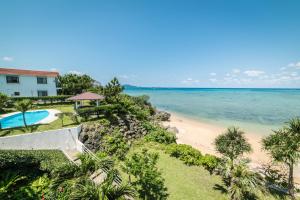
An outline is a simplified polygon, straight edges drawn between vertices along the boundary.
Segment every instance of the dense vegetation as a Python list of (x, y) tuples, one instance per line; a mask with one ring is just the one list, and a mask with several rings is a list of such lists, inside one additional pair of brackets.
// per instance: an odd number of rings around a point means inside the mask
[[(245, 154), (251, 152), (251, 147), (244, 136), (244, 132), (238, 128), (232, 127), (215, 139), (216, 151), (222, 156), (204, 155), (198, 150), (188, 145), (176, 143), (176, 134), (161, 126), (161, 121), (168, 120), (169, 115), (158, 111), (152, 106), (147, 96), (133, 97), (123, 93), (123, 88), (116, 78), (103, 87), (85, 75), (66, 75), (60, 78), (63, 96), (84, 91), (93, 91), (105, 96), (100, 106), (95, 106), (92, 101), (90, 107), (79, 108), (75, 113), (70, 110), (70, 106), (59, 115), (59, 122), (53, 122), (59, 127), (71, 124), (84, 123), (79, 139), (96, 155), (96, 159), (85, 154), (79, 156), (80, 162), (79, 166), (67, 162), (56, 152), (42, 152), (10, 151), (0, 152), (0, 162), (1, 174), (0, 197), (8, 199), (39, 199), (123, 199), (127, 197), (134, 197), (138, 199), (195, 199), (199, 198), (216, 199), (222, 199), (226, 198), (234, 200), (245, 199), (270, 199), (291, 197), (295, 199), (295, 189), (292, 172), (299, 159), (300, 129), (300, 119), (291, 120), (286, 126), (263, 140), (264, 147), (276, 161), (287, 165), (289, 169), (289, 177), (281, 176), (280, 172), (270, 169), (262, 173), (249, 169), (250, 160), (245, 158)], [(182, 172), (174, 170), (172, 164), (184, 172), (180, 177), (181, 180), (189, 179), (193, 185), (192, 188), (198, 187), (201, 194), (194, 191), (187, 192), (187, 196), (179, 196), (186, 191), (181, 191), (177, 184), (186, 189), (184, 181), (176, 183), (176, 175)], [(49, 105), (32, 104), (30, 100), (23, 99), (15, 102), (15, 107), (23, 113), (33, 105), (37, 108), (44, 108)], [(101, 183), (96, 184), (91, 179), (99, 170), (106, 171), (107, 175)], [(9, 98), (0, 95), (0, 104), (6, 106)], [(196, 176), (202, 183), (194, 181)], [(202, 180), (202, 175), (210, 180)], [(185, 177), (185, 174), (190, 175), (195, 177)], [(281, 189), (274, 192), (274, 188)], [(210, 192), (205, 194), (204, 189)], [(190, 170), (196, 173), (191, 174)], [(197, 173), (201, 171), (201, 176)]]
[(52, 170), (54, 170), (55, 166), (65, 164), (69, 162), (63, 154), (62, 152), (55, 150), (32, 151), (10, 150), (2, 150), (0, 153), (0, 199), (15, 199), (13, 200), (22, 199), (40, 199), (49, 191), (50, 183), (50, 175)]

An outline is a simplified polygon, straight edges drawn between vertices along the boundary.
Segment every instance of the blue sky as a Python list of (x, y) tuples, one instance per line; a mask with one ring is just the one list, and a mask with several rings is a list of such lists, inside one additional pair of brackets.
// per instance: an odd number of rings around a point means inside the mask
[(122, 0), (118, 1), (110, 0), (105, 1), (53, 0), (46, 1), (18, 0), (2, 0), (0, 8), (0, 66), (16, 68), (48, 70), (57, 70), (61, 73), (74, 72), (88, 74), (104, 84), (114, 76), (119, 77), (123, 83), (145, 86), (191, 87), (300, 87), (300, 1), (264, 0), (210, 0), (204, 1), (180, 0)]

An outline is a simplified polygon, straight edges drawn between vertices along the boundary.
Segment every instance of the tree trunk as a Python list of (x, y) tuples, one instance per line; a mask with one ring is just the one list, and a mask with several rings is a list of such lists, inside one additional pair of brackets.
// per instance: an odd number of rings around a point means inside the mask
[(293, 200), (297, 199), (295, 198), (294, 189), (294, 185), (293, 170), (293, 160), (289, 165), (289, 170), (288, 185), (288, 191), (290, 195), (292, 200)]
[(25, 116), (25, 112), (22, 112), (23, 118), (24, 126), (27, 127)]

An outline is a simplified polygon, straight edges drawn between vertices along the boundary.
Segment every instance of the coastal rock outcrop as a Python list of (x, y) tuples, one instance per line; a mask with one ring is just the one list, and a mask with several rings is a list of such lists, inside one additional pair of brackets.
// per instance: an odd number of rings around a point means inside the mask
[(161, 121), (169, 121), (171, 116), (171, 114), (165, 111), (156, 111), (155, 116), (154, 116), (156, 120)]
[(101, 144), (103, 136), (113, 134), (115, 130), (119, 130), (119, 131), (124, 137), (128, 141), (139, 138), (147, 134), (147, 130), (143, 127), (141, 122), (130, 115), (125, 115), (123, 116), (116, 116), (114, 120), (112, 120), (112, 122), (107, 121), (108, 123), (109, 124), (98, 122), (91, 122), (83, 124), (81, 133), (79, 135), (79, 139), (86, 147), (95, 152), (96, 151), (100, 149), (101, 149)]

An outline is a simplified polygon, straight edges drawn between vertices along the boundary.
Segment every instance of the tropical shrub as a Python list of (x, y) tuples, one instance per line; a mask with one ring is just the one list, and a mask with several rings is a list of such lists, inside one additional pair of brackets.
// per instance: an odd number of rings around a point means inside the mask
[(0, 153), (0, 199), (20, 199), (24, 200), (41, 199), (47, 196), (49, 192), (50, 184), (50, 180), (48, 176), (53, 169), (57, 166), (61, 164), (69, 162), (62, 152), (53, 150), (34, 151), (16, 150), (1, 150)]
[(233, 200), (252, 199), (258, 199), (258, 195), (265, 192), (265, 183), (263, 177), (259, 173), (252, 170), (248, 167), (249, 160), (244, 159), (236, 160), (232, 165), (232, 160), (227, 157), (224, 157), (221, 162), (219, 166), (219, 172), (223, 179), (224, 185), (227, 187), (222, 187), (224, 191), (229, 194), (229, 199)]
[(112, 115), (115, 110), (116, 110), (116, 106), (115, 105), (105, 104), (107, 105), (103, 105), (95, 107), (81, 108), (77, 109), (77, 112), (79, 116), (87, 119), (92, 115), (96, 115), (98, 116), (103, 115), (108, 116)]
[(212, 174), (215, 171), (219, 164), (220, 160), (220, 159), (213, 155), (208, 154), (204, 154), (206, 155), (202, 156), (201, 161), (201, 165)]
[(50, 188), (51, 180), (45, 173), (44, 175), (40, 177), (35, 180), (30, 184), (30, 188), (35, 195), (36, 193), (39, 197), (43, 197), (42, 196), (49, 193), (50, 192)]
[(12, 172), (8, 172), (3, 175), (1, 173), (0, 180), (0, 199), (5, 199), (13, 197), (13, 194), (14, 192), (17, 188), (18, 184), (22, 181), (28, 177), (24, 176), (21, 176), (17, 174)]
[(121, 133), (117, 130), (115, 130), (112, 135), (107, 135), (103, 137), (103, 141), (101, 147), (101, 149), (109, 155), (114, 156), (115, 156), (119, 159), (123, 160), (125, 157), (130, 147), (127, 143), (127, 142)]
[(166, 153), (170, 154), (170, 156), (175, 157), (183, 161), (185, 164), (190, 165), (198, 165), (198, 166), (202, 164), (202, 156), (201, 152), (195, 149), (189, 145), (183, 144), (171, 144), (166, 146)]
[(3, 108), (5, 108), (7, 104), (8, 99), (7, 95), (0, 93), (0, 111), (3, 111)]
[(146, 130), (147, 130), (148, 134), (145, 136), (145, 140), (148, 141), (156, 142), (164, 144), (169, 144), (176, 143), (176, 135), (173, 133), (168, 131), (161, 127), (160, 126), (145, 122), (143, 125)]
[(50, 171), (59, 163), (64, 163), (69, 162), (68, 160), (61, 151), (57, 150), (1, 150), (0, 153), (0, 169), (6, 169), (23, 166), (38, 166), (41, 170)]
[[(125, 162), (123, 169), (125, 172), (129, 174), (129, 180), (136, 189), (141, 199), (161, 199), (159, 200), (167, 199), (168, 196), (167, 189), (164, 184), (164, 179), (161, 174), (156, 165), (159, 158), (158, 153), (150, 153), (144, 148), (141, 153), (135, 153), (128, 158)], [(130, 176), (134, 176), (136, 178), (132, 181)]]

